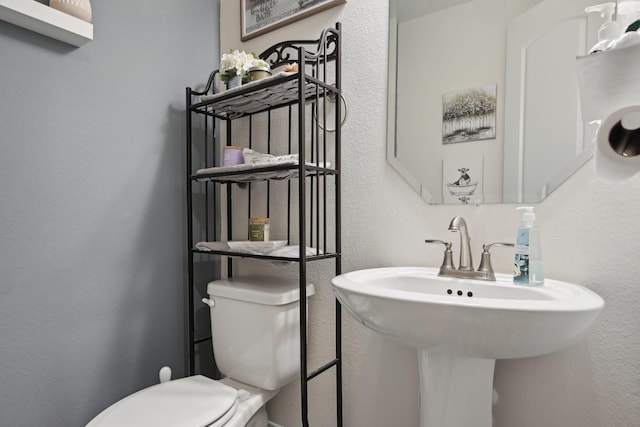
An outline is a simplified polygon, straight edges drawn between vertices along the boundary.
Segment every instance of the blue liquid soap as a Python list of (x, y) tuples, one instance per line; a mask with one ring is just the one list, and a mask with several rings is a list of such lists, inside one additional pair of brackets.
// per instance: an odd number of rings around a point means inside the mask
[(519, 207), (518, 210), (524, 210), (522, 221), (517, 231), (516, 239), (514, 265), (514, 275), (513, 280), (514, 284), (530, 286), (536, 286), (543, 285), (544, 281), (541, 250), (540, 233), (538, 228), (535, 224), (535, 214), (532, 207)]

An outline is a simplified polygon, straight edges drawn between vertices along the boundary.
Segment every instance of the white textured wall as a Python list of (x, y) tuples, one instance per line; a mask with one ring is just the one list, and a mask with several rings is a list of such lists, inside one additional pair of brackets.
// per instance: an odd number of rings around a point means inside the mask
[[(497, 427), (596, 427), (640, 425), (640, 261), (638, 253), (640, 246), (640, 177), (613, 186), (596, 180), (589, 163), (538, 207), (547, 276), (578, 283), (597, 291), (608, 303), (589, 338), (563, 352), (538, 358), (497, 362), (495, 386), (501, 398), (494, 410)], [(514, 205), (452, 206), (427, 206), (385, 162), (386, 112), (387, 1), (348, 0), (346, 4), (242, 44), (239, 39), (239, 6), (235, 0), (221, 1), (221, 52), (233, 47), (257, 52), (280, 40), (296, 38), (317, 38), (322, 28), (340, 20), (343, 24), (344, 92), (349, 104), (349, 119), (343, 131), (343, 232), (344, 271), (381, 266), (416, 265), (439, 266), (442, 249), (423, 245), (424, 238), (451, 238), (446, 229), (451, 216), (462, 215), (467, 219), (473, 238), (473, 254), (479, 254), (483, 242), (512, 240), (519, 220)], [(344, 314), (344, 389), (345, 425), (351, 427), (418, 426), (417, 363), (414, 352), (374, 334)], [(320, 288), (318, 298), (312, 302), (312, 350), (323, 354), (332, 336), (330, 313), (319, 305), (330, 305), (329, 267), (317, 282)], [(323, 427), (333, 425), (333, 388), (331, 380), (322, 380), (311, 388), (311, 424)], [(274, 420), (288, 427), (299, 426), (295, 385), (281, 393), (271, 407)], [(508, 272), (511, 262), (509, 255), (495, 251), (494, 267)]]

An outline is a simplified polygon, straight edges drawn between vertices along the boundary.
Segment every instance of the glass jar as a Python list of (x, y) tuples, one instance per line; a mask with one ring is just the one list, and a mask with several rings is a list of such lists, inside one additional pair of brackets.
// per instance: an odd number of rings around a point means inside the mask
[(270, 229), (269, 218), (249, 218), (249, 241), (261, 241), (265, 242), (270, 240)]

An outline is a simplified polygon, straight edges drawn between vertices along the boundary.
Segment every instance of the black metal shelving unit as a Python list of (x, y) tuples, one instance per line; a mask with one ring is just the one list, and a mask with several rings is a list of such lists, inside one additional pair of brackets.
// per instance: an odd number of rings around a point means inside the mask
[[(290, 262), (298, 265), (300, 297), (301, 420), (304, 427), (309, 426), (309, 381), (326, 372), (334, 371), (336, 380), (336, 411), (337, 427), (342, 425), (341, 305), (335, 299), (335, 357), (313, 371), (308, 369), (306, 289), (309, 262), (333, 262), (335, 275), (341, 274), (341, 193), (340, 179), (341, 157), (341, 26), (338, 22), (334, 28), (325, 29), (318, 40), (291, 40), (274, 45), (258, 55), (272, 66), (274, 76), (219, 93), (213, 93), (219, 71), (212, 72), (204, 89), (199, 91), (186, 88), (186, 125), (188, 270), (188, 368), (191, 375), (197, 372), (196, 359), (199, 344), (210, 344), (211, 336), (199, 336), (196, 319), (198, 313), (196, 301), (203, 297), (203, 287), (226, 267), (226, 277), (233, 277), (235, 263), (244, 258), (269, 262)], [(296, 254), (250, 253), (229, 247), (227, 241), (248, 240), (241, 227), (255, 213), (280, 220), (272, 226), (272, 235), (280, 233)], [(221, 150), (225, 146), (241, 146), (272, 155), (297, 154), (297, 161), (230, 168), (221, 166)], [(282, 66), (294, 63), (298, 65), (295, 72), (276, 72)]]

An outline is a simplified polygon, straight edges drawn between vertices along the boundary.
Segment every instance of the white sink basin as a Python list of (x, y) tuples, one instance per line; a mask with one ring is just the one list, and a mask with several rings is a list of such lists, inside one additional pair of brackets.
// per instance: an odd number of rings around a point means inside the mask
[(581, 286), (547, 279), (544, 286), (528, 287), (513, 285), (510, 276), (498, 275), (496, 282), (439, 277), (437, 269), (427, 268), (392, 267), (357, 271), (341, 275), (333, 279), (333, 288), (343, 306), (358, 320), (375, 331), (394, 338), (411, 347), (449, 353), (458, 356), (495, 359), (527, 357), (549, 353), (568, 347), (583, 338), (605, 303), (597, 294)]
[[(491, 426), (491, 401), (494, 359), (528, 357), (554, 352), (572, 345), (584, 337), (604, 306), (602, 298), (584, 287), (564, 282), (547, 279), (542, 287), (525, 287), (513, 284), (511, 276), (497, 275), (497, 282), (451, 278), (438, 276), (438, 269), (414, 267), (392, 267), (357, 271), (339, 275), (331, 281), (338, 299), (350, 314), (372, 330), (388, 336), (418, 350), (421, 376), (422, 427)], [(461, 398), (465, 399), (464, 411), (459, 404)]]

